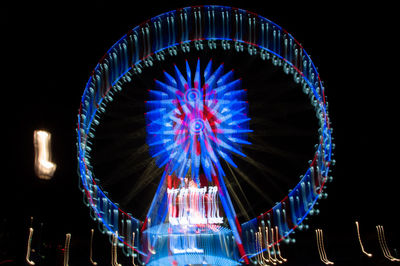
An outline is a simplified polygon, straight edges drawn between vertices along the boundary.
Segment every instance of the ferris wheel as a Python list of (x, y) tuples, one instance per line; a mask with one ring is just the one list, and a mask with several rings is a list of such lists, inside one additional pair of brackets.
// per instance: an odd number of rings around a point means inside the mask
[(108, 50), (91, 74), (82, 97), (77, 124), (78, 171), (84, 203), (89, 207), (92, 218), (98, 222), (100, 231), (110, 236), (110, 242), (118, 237), (118, 243), (126, 256), (131, 256), (141, 264), (157, 265), (180, 264), (192, 264), (233, 265), (255, 263), (261, 259), (259, 254), (267, 250), (278, 248), (281, 241), (294, 242), (292, 233), (307, 226), (302, 223), (307, 215), (319, 213), (315, 206), (318, 200), (327, 196), (325, 189), (332, 163), (332, 131), (324, 87), (316, 68), (301, 44), (280, 26), (257, 14), (241, 9), (222, 6), (197, 6), (171, 11), (152, 18), (132, 29)]

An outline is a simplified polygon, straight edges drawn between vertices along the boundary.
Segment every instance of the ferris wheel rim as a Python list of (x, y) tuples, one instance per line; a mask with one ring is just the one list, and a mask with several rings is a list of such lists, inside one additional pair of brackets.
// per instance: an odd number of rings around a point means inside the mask
[[(195, 8), (220, 8), (224, 10), (234, 10), (252, 15), (273, 25), (279, 30), (286, 34), (288, 38), (294, 42), (298, 47), (298, 51), (302, 51), (304, 57), (308, 59), (313, 76), (312, 80), (297, 66), (290, 60), (271, 48), (265, 47), (257, 43), (242, 39), (219, 37), (197, 38), (176, 42), (151, 52), (137, 61), (124, 71), (115, 77), (115, 79), (109, 86), (97, 102), (95, 108), (96, 110), (91, 117), (82, 133), (82, 124), (85, 102), (88, 95), (92, 93), (92, 84), (94, 79), (97, 79), (96, 74), (103, 65), (109, 55), (115, 53), (115, 49), (120, 45), (128, 38), (129, 34), (135, 31), (141, 31), (147, 34), (143, 28), (147, 27), (146, 24), (157, 22), (159, 18), (179, 11), (177, 10), (170, 11), (159, 15), (135, 27), (114, 44), (101, 59), (93, 71), (86, 85), (82, 98), (79, 110), (77, 127), (78, 137), (78, 166), (80, 178), (83, 186), (84, 197), (86, 197), (87, 205), (95, 212), (95, 216), (103, 223), (107, 231), (113, 231), (111, 227), (103, 220), (99, 212), (93, 208), (95, 199), (93, 197), (91, 192), (93, 187), (97, 187), (97, 193), (102, 194), (102, 198), (106, 198), (111, 203), (121, 212), (128, 217), (141, 223), (129, 213), (124, 212), (118, 205), (112, 202), (106, 194), (99, 186), (91, 174), (88, 175), (88, 168), (90, 168), (86, 163), (87, 137), (93, 124), (96, 124), (96, 112), (100, 110), (101, 106), (108, 98), (112, 89), (120, 90), (123, 83), (120, 82), (127, 74), (135, 71), (140, 72), (142, 65), (153, 64), (151, 58), (168, 53), (172, 54), (179, 48), (184, 49), (188, 46), (194, 46), (199, 42), (219, 42), (221, 45), (226, 44), (247, 46), (250, 54), (250, 49), (254, 49), (253, 54), (266, 53), (265, 57), (269, 58), (273, 63), (287, 68), (294, 78), (302, 84), (304, 90), (308, 88), (314, 97), (324, 121), (322, 127), (328, 132), (327, 136), (323, 136), (325, 132), (320, 133), (320, 143), (308, 170), (304, 176), (311, 175), (311, 171), (315, 171), (315, 163), (318, 159), (318, 151), (328, 153), (325, 170), (328, 172), (332, 162), (334, 162), (331, 158), (332, 149), (331, 134), (332, 130), (330, 121), (328, 116), (326, 100), (323, 85), (317, 70), (309, 56), (299, 42), (291, 35), (281, 27), (267, 19), (259, 15), (243, 9), (220, 6), (198, 6), (194, 7), (187, 7), (179, 10), (189, 10)], [(312, 201), (311, 205), (307, 207), (307, 210), (295, 226), (288, 231), (286, 235), (279, 240), (280, 241), (291, 233), (304, 219), (312, 210), (316, 202), (320, 197), (327, 180), (327, 173), (324, 173), (325, 177), (320, 184), (318, 194)], [(250, 223), (255, 220), (265, 217), (269, 213), (274, 212), (274, 207), (261, 215), (245, 223)], [(293, 191), (301, 189), (301, 180), (295, 187)], [(281, 204), (288, 200), (290, 193), (279, 203)], [(86, 140), (81, 136), (86, 134)], [(330, 147), (325, 151), (326, 145)], [(239, 46), (239, 50), (244, 48)]]

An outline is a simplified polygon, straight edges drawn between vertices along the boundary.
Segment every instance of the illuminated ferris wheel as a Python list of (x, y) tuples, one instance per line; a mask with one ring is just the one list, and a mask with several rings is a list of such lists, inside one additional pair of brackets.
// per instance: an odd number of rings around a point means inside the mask
[(319, 198), (326, 197), (325, 189), (332, 160), (332, 134), (323, 84), (313, 63), (301, 45), (284, 29), (260, 15), (242, 9), (220, 6), (197, 6), (171, 11), (150, 19), (131, 30), (107, 51), (91, 74), (82, 97), (78, 118), (78, 168), (84, 200), (101, 231), (115, 238), (126, 256), (132, 256), (138, 263), (151, 265), (192, 264), (233, 265), (255, 263), (266, 258), (260, 255), (266, 252), (277, 255), (280, 241), (291, 242), (294, 229), (306, 227), (302, 222), (308, 214), (319, 213), (314, 207)]

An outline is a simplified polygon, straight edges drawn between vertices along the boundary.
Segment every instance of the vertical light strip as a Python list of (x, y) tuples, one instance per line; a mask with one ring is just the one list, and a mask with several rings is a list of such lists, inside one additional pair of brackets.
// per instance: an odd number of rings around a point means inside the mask
[(31, 245), (33, 233), (34, 231), (32, 227), (29, 228), (29, 233), (27, 245), (26, 260), (26, 262), (30, 265), (35, 265), (35, 262), (31, 261), (30, 259)]
[(35, 156), (34, 167), (37, 177), (41, 179), (48, 180), (52, 178), (56, 169), (56, 165), (51, 160), (51, 153), (50, 146), (51, 134), (45, 131), (39, 130), (34, 130), (34, 142)]
[(320, 236), (321, 248), (323, 252), (323, 255), (328, 265), (329, 264), (334, 264), (334, 263), (328, 260), (327, 257), (325, 250), (323, 238), (323, 233), (322, 229), (318, 230), (320, 231)]
[(262, 251), (262, 247), (260, 247), (260, 237), (259, 232), (255, 232), (254, 235), (255, 233), (255, 240), (256, 248), (257, 260), (259, 265), (264, 265), (263, 261), (260, 254)]
[(135, 256), (134, 249), (135, 236), (135, 232), (133, 232), (132, 235), (132, 265), (136, 266), (135, 262), (134, 261)]
[(118, 255), (117, 251), (118, 243), (118, 231), (117, 231), (113, 234), (112, 238), (111, 255), (111, 262), (112, 266), (122, 266), (122, 265), (118, 263)]
[[(277, 253), (279, 257), (283, 262), (287, 262), (287, 259), (282, 257), (280, 247), (280, 245), (277, 241)], [(278, 240), (279, 238), (279, 230), (277, 226), (275, 226), (276, 239)]]
[(275, 239), (274, 232), (274, 228), (271, 227), (271, 243), (273, 258), (271, 258), (273, 263), (277, 263), (281, 264), (282, 262), (277, 258), (276, 253), (275, 246), (274, 241), (275, 243), (274, 237)]
[(148, 249), (153, 255), (157, 253), (156, 252), (152, 246), (150, 242), (152, 241), (150, 241), (150, 237), (151, 233), (150, 235), (151, 222), (151, 218), (148, 218), (148, 229), (149, 227), (148, 234), (148, 239), (147, 237), (148, 241), (147, 240), (148, 244)]
[(264, 255), (264, 251), (263, 244), (261, 243), (265, 242), (265, 237), (263, 242), (263, 236), (262, 229), (263, 228), (259, 227), (259, 244), (261, 253), (261, 257), (263, 264), (268, 265), (266, 264), (270, 261), (267, 259), (265, 259)]
[(90, 263), (93, 265), (97, 265), (97, 262), (94, 262), (92, 256), (93, 252), (92, 248), (93, 250), (93, 241), (94, 233), (94, 229), (91, 229), (90, 247), (90, 251), (89, 249), (90, 252), (89, 257), (90, 255), (89, 259), (90, 257)]
[(265, 227), (266, 239), (266, 245), (268, 256), (268, 257), (267, 261), (270, 262), (275, 265), (276, 264), (273, 260), (271, 256), (269, 241), (269, 230), (268, 226)]
[(370, 257), (374, 256), (372, 254), (365, 251), (361, 238), (359, 229), (359, 225), (358, 221), (355, 221), (357, 233), (358, 238), (361, 249), (362, 252), (369, 257)]
[(323, 233), (322, 229), (317, 229), (315, 230), (316, 234), (317, 244), (320, 257), (321, 261), (327, 265), (331, 265), (335, 264), (333, 262), (328, 260), (327, 257), (324, 246), (323, 239)]
[(318, 230), (320, 229), (316, 229), (315, 231), (316, 235), (317, 246), (320, 259), (320, 260), (326, 264), (326, 262), (323, 257), (322, 254), (320, 245), (319, 236), (319, 232)]
[(66, 236), (64, 250), (64, 266), (68, 266), (69, 260), (69, 250), (71, 235), (70, 233), (67, 233)]
[(399, 262), (400, 260), (400, 259), (396, 258), (392, 256), (388, 247), (387, 244), (385, 237), (384, 232), (383, 226), (379, 225), (375, 227), (377, 228), (379, 242), (384, 255), (388, 260), (393, 261)]

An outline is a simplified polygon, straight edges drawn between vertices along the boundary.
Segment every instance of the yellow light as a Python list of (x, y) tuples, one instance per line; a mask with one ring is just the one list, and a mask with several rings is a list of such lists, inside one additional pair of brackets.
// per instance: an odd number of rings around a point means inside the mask
[(92, 255), (93, 253), (92, 249), (93, 243), (94, 229), (91, 229), (91, 233), (90, 244), (90, 261), (92, 265), (97, 265), (97, 262), (93, 261)]
[(27, 245), (26, 262), (30, 265), (35, 265), (35, 262), (31, 261), (30, 259), (31, 245), (33, 233), (34, 232), (33, 228), (29, 228), (29, 233)]
[(327, 265), (331, 265), (335, 264), (333, 262), (328, 260), (327, 257), (324, 246), (323, 239), (323, 233), (322, 229), (317, 229), (315, 230), (316, 234), (316, 237), (318, 250), (321, 261)]
[(118, 252), (117, 254), (118, 240), (118, 231), (116, 231), (114, 235), (113, 233), (112, 240), (111, 257), (111, 262), (112, 266), (122, 266), (122, 265), (118, 263), (118, 257), (117, 259)]
[(359, 229), (359, 225), (358, 221), (355, 222), (356, 226), (357, 232), (359, 243), (361, 247), (361, 251), (366, 255), (369, 257), (372, 257), (372, 254), (365, 251), (363, 244), (361, 240), (360, 232)]
[[(287, 262), (287, 259), (282, 257), (280, 248), (280, 244), (277, 241), (277, 252), (279, 257), (283, 262)], [(275, 226), (276, 238), (278, 241), (279, 237), (279, 230), (277, 226)]]
[(400, 259), (396, 258), (392, 256), (388, 247), (387, 244), (384, 232), (383, 226), (379, 225), (375, 227), (377, 228), (379, 242), (384, 255), (387, 259), (391, 261), (395, 261), (399, 262), (400, 260)]
[(68, 266), (69, 260), (69, 250), (71, 235), (70, 233), (67, 233), (66, 236), (64, 250), (64, 266)]

